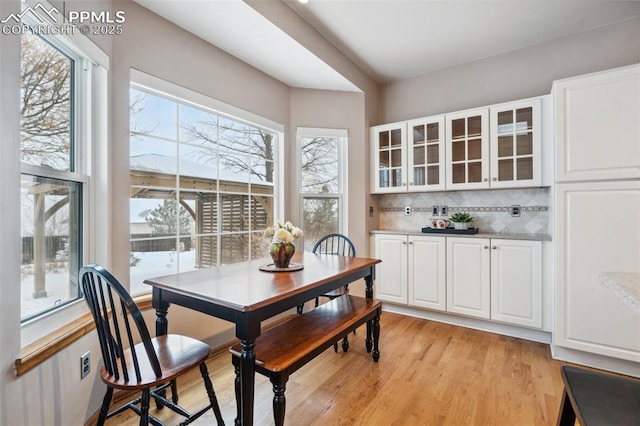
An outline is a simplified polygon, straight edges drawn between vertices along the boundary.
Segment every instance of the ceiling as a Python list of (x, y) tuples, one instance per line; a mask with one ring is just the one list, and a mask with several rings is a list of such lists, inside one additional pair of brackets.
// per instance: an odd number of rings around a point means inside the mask
[[(283, 1), (379, 84), (386, 84), (559, 38), (640, 15), (640, 1), (588, 0), (312, 0), (305, 4), (292, 0), (265, 0)], [(353, 84), (242, 0), (133, 0), (159, 15), (292, 87), (358, 91)]]

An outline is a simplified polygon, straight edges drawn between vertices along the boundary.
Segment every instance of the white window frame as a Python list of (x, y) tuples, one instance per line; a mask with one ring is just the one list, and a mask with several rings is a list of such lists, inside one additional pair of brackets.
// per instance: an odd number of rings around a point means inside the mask
[[(107, 155), (95, 155), (97, 153), (103, 154), (107, 152), (108, 101), (107, 78), (109, 66), (109, 57), (87, 37), (80, 34), (42, 36), (45, 40), (70, 57), (75, 61), (74, 77), (75, 95), (73, 107), (74, 157), (76, 172), (64, 172), (21, 163), (21, 173), (50, 178), (73, 180), (82, 184), (82, 250), (80, 264), (88, 263), (90, 260), (108, 264), (108, 243), (110, 239), (107, 214), (98, 216), (99, 209), (91, 208), (98, 202), (102, 203), (109, 198), (108, 168)], [(88, 312), (85, 301), (80, 298), (20, 324), (21, 348), (71, 322)], [(39, 3), (49, 9), (53, 6), (47, 2), (29, 0), (25, 2), (33, 7)], [(35, 24), (36, 22), (29, 22), (29, 15), (24, 15), (25, 22)], [(16, 292), (19, 302), (21, 295), (21, 287)]]
[[(163, 97), (181, 104), (187, 104), (191, 103), (194, 107), (210, 109), (212, 113), (245, 123), (253, 127), (260, 127), (277, 135), (276, 152), (274, 156), (275, 169), (274, 174), (274, 218), (279, 218), (284, 209), (284, 201), (282, 183), (284, 179), (284, 154), (283, 150), (284, 136), (284, 125), (197, 92), (132, 68), (130, 72), (130, 87), (147, 92), (156, 96)], [(129, 279), (129, 290), (132, 284)], [(145, 294), (142, 292), (135, 295)], [(150, 286), (147, 292), (151, 291)]]
[[(297, 191), (299, 198), (299, 215), (301, 226), (304, 215), (304, 202), (305, 198), (337, 198), (339, 203), (338, 210), (339, 214), (338, 219), (338, 232), (348, 236), (348, 184), (347, 179), (348, 175), (347, 171), (348, 157), (348, 129), (319, 128), (299, 127), (296, 130), (296, 163)], [(303, 193), (301, 185), (302, 168), (301, 157), (302, 146), (304, 137), (323, 137), (340, 138), (340, 141), (338, 154), (339, 158), (338, 177), (339, 182), (338, 189), (338, 193)]]

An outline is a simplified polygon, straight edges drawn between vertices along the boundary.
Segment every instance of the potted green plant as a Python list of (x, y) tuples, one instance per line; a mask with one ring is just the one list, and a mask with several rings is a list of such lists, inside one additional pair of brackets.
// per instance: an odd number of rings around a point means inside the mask
[(454, 223), (454, 229), (459, 230), (464, 230), (468, 229), (469, 225), (473, 220), (473, 217), (469, 213), (465, 212), (456, 212), (450, 216), (450, 221)]

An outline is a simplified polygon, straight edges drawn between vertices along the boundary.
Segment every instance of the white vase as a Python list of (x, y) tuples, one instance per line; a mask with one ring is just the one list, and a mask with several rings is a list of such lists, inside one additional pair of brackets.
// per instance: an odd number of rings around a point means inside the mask
[(454, 222), (454, 229), (459, 230), (464, 230), (468, 229), (469, 223), (467, 222)]

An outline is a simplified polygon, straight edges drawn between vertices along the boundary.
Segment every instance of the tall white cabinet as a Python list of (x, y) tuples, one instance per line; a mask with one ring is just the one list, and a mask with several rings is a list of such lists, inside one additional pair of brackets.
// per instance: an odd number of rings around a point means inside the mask
[(610, 289), (603, 285), (601, 274), (608, 272), (640, 273), (640, 65), (558, 81), (554, 84), (556, 176), (555, 195), (555, 250), (556, 254), (554, 346), (636, 362), (640, 362), (640, 318)]

